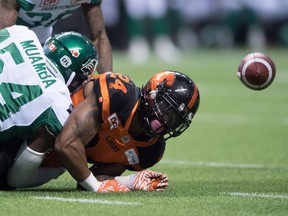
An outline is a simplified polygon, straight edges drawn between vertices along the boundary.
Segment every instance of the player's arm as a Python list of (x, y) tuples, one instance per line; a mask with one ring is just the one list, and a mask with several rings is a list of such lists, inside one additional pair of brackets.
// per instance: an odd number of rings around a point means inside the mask
[[(88, 168), (86, 156), (85, 151), (85, 147), (88, 143), (98, 131), (99, 127), (99, 113), (98, 108), (96, 102), (96, 97), (91, 89), (90, 93), (83, 102), (82, 102), (73, 110), (65, 124), (60, 134), (57, 136), (55, 144), (55, 150), (58, 154), (62, 163), (67, 170), (76, 181), (84, 188), (89, 191), (102, 192), (127, 192), (131, 190), (125, 186), (121, 184), (116, 180), (110, 180), (99, 182)], [(91, 82), (85, 86), (93, 89), (93, 83)]]
[(99, 187), (99, 183), (88, 168), (86, 156), (85, 151), (85, 146), (89, 141), (97, 132), (99, 128), (99, 121), (98, 123), (99, 115), (98, 108), (96, 102), (96, 97), (93, 91), (93, 82), (89, 82), (85, 88), (91, 89), (89, 91), (85, 91), (87, 94), (85, 100), (82, 102), (73, 110), (65, 124), (60, 134), (57, 136), (55, 144), (55, 149), (63, 165), (75, 180), (78, 182), (87, 190), (97, 191)]
[(18, 15), (19, 6), (16, 0), (0, 0), (0, 29), (14, 25), (16, 22)]
[(82, 6), (84, 15), (88, 24), (90, 36), (97, 50), (98, 54), (99, 62), (97, 67), (98, 73), (112, 72), (113, 71), (112, 66), (113, 62), (112, 58), (112, 54), (111, 47), (108, 36), (107, 37), (103, 16), (102, 11), (100, 5), (95, 5), (83, 4)]
[[(137, 173), (126, 176), (117, 176), (101, 175), (97, 175), (96, 177), (98, 181), (102, 181), (114, 179), (131, 190), (152, 191), (165, 191), (166, 189), (169, 185), (169, 179), (167, 175), (163, 173), (150, 170), (142, 170), (144, 171), (137, 172)], [(77, 186), (78, 189), (82, 189), (78, 184)]]
[[(169, 185), (169, 180), (167, 175), (163, 173), (150, 170), (143, 170), (127, 176), (121, 176), (126, 170), (125, 166), (121, 164), (116, 163), (112, 164), (100, 166), (93, 165), (90, 169), (93, 174), (97, 179), (99, 181), (103, 181), (109, 179), (115, 179), (122, 184), (126, 186), (131, 190), (154, 191), (164, 191)], [(78, 183), (77, 188), (82, 189)]]

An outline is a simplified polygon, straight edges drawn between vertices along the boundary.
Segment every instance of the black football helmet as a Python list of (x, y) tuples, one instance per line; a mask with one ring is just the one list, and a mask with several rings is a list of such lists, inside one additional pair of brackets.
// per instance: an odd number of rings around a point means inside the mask
[(189, 126), (198, 109), (200, 101), (200, 96), (199, 91), (195, 83), (186, 75), (177, 71), (165, 71), (155, 74), (144, 87), (142, 87), (140, 101), (139, 111), (141, 117), (143, 129), (147, 135), (156, 136), (163, 135), (165, 140), (169, 139), (169, 138), (178, 136), (184, 132)]
[(71, 93), (72, 93), (80, 87), (84, 81), (91, 77), (95, 73), (98, 62), (98, 55), (96, 49), (90, 40), (85, 36), (79, 33), (70, 31), (72, 32), (64, 32), (56, 35), (48, 39), (43, 46), (44, 53), (46, 57), (47, 67), (50, 71), (54, 75), (64, 81), (68, 87)]

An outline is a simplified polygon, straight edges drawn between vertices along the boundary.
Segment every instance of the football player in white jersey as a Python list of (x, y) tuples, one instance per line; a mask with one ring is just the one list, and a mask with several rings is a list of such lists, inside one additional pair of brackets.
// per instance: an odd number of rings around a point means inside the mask
[[(72, 109), (72, 102), (70, 98), (70, 92), (73, 92), (77, 87), (94, 74), (96, 69), (98, 60), (96, 50), (92, 43), (89, 39), (78, 33), (72, 32), (67, 32), (59, 34), (47, 41), (46, 49), (44, 54), (43, 49), (35, 33), (24, 26), (19, 26), (15, 25), (1, 30), (0, 31), (0, 160), (0, 177), (5, 176), (8, 168), (3, 156), (13, 139), (25, 140), (21, 146), (21, 159), (16, 167), (25, 164), (23, 172), (29, 177), (29, 170), (35, 170), (34, 166), (38, 166), (42, 161), (45, 155), (45, 151), (50, 148), (53, 148), (56, 136), (59, 134)], [(98, 182), (99, 192), (105, 191), (105, 186), (109, 187), (112, 183), (117, 190), (118, 185), (118, 181), (112, 180), (113, 181)]]
[[(0, 79), (1, 83), (0, 88), (0, 141), (4, 141), (13, 138), (30, 138), (32, 134), (36, 134), (41, 129), (44, 134), (51, 135), (55, 135), (59, 133), (71, 110), (72, 106), (69, 90), (63, 82), (49, 72), (46, 67), (46, 62), (42, 47), (36, 35), (26, 27), (22, 26), (14, 26), (0, 30)], [(33, 140), (28, 141), (33, 143)]]
[(63, 19), (69, 16), (77, 9), (82, 7), (84, 16), (89, 28), (89, 33), (93, 43), (97, 49), (99, 56), (99, 63), (97, 67), (98, 73), (103, 73), (108, 71), (112, 71), (112, 56), (110, 43), (106, 33), (101, 6), (102, 0), (0, 0), (0, 29), (14, 25), (14, 24), (27, 26), (36, 33), (42, 45), (47, 38), (51, 36), (53, 30), (53, 26), (58, 20)]

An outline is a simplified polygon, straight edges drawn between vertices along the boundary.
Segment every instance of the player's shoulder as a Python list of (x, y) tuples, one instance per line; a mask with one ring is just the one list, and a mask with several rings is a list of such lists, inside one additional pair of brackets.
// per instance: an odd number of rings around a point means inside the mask
[(130, 78), (129, 76), (123, 74), (117, 73), (107, 73), (106, 76), (106, 82), (110, 96), (114, 97), (114, 99), (116, 99), (115, 97), (120, 97), (117, 99), (122, 100), (126, 100), (124, 99), (130, 100), (134, 100), (131, 98), (138, 98), (139, 89), (138, 88)]
[(94, 91), (97, 98), (99, 98), (99, 102), (104, 109), (110, 113), (116, 113), (124, 117), (124, 119), (129, 116), (133, 109), (139, 99), (140, 94), (140, 90), (134, 83), (130, 78), (131, 77), (118, 73), (104, 73), (106, 74), (101, 74), (97, 76), (97, 78), (94, 82)]
[(131, 80), (129, 76), (121, 73), (113, 72), (107, 72), (106, 74), (105, 72), (106, 78), (109, 81), (114, 81), (118, 80), (122, 82), (123, 84), (125, 83), (134, 84), (132, 80)]
[(1, 30), (0, 32), (1, 36), (4, 36), (8, 34), (9, 35), (21, 35), (22, 33), (22, 36), (26, 34), (35, 35), (35, 33), (27, 27), (22, 25), (14, 25), (10, 27), (7, 27)]
[(30, 44), (33, 40), (33, 43), (37, 45), (35, 46), (41, 47), (39, 40), (34, 32), (25, 26), (19, 25), (12, 25), (14, 26), (3, 28), (5, 29), (0, 30), (0, 43), (7, 47), (8, 43), (21, 43), (19, 42), (29, 41)]

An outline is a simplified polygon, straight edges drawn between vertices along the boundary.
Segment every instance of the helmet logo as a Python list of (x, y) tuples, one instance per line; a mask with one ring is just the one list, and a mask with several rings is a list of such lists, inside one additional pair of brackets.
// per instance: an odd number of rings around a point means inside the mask
[(79, 49), (77, 48), (73, 48), (71, 51), (72, 56), (77, 58), (80, 54)]
[(193, 113), (190, 112), (188, 115), (188, 120), (191, 121), (193, 117)]
[(58, 48), (54, 45), (56, 44), (51, 43), (48, 45), (48, 49), (52, 52), (53, 52)]
[(57, 5), (59, 0), (42, 0), (41, 5), (40, 3), (40, 7), (50, 6)]
[(107, 118), (110, 125), (110, 128), (111, 130), (117, 128), (119, 126), (120, 122), (118, 117), (116, 113), (114, 113)]
[(181, 103), (179, 107), (178, 106), (179, 111), (183, 111), (185, 107), (185, 104), (183, 103)]
[(60, 58), (60, 62), (63, 67), (68, 68), (72, 63), (71, 59), (67, 56), (65, 54), (64, 56)]

